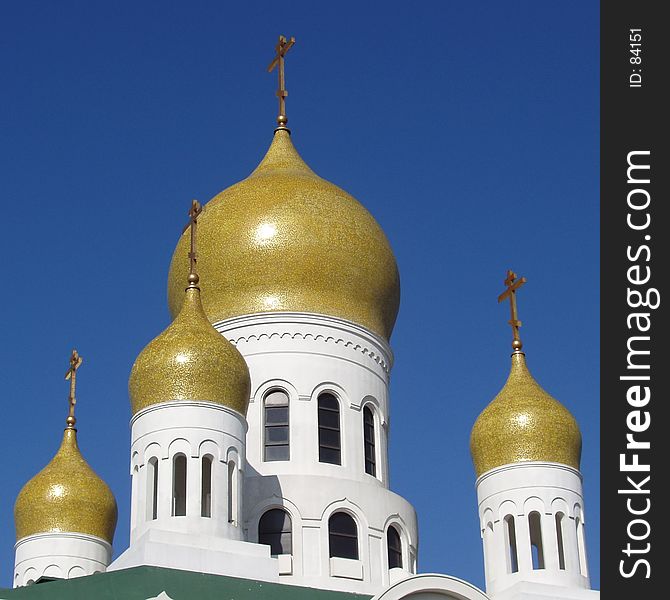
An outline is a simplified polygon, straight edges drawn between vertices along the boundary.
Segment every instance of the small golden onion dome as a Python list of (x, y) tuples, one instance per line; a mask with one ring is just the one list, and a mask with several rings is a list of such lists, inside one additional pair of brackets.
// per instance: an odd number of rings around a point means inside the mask
[(577, 422), (567, 409), (540, 387), (528, 370), (523, 352), (512, 353), (512, 365), (508, 379), (501, 391), (478, 417), (472, 430), (470, 442), (472, 456), (477, 476), (499, 466), (526, 461), (541, 461), (561, 463), (579, 469), (581, 453), (581, 435)]
[(117, 507), (115, 499), (109, 487), (91, 468), (81, 455), (77, 444), (76, 429), (67, 427), (59, 450), (47, 466), (28, 482), (19, 493), (14, 507), (16, 534), (17, 540), (39, 533), (81, 533), (96, 536), (112, 543), (117, 520)]
[[(271, 146), (261, 163), (248, 178), (228, 188), (209, 201), (198, 221), (199, 270), (203, 280), (202, 289), (204, 310), (212, 323), (236, 316), (273, 311), (318, 313), (350, 320), (388, 339), (393, 329), (399, 305), (399, 277), (396, 262), (389, 243), (382, 230), (370, 213), (348, 193), (318, 176), (308, 167), (294, 148), (288, 130), (279, 128), (275, 133)], [(168, 301), (172, 315), (177, 314), (182, 301), (181, 286), (187, 275), (189, 239), (187, 233), (180, 238), (172, 259), (168, 283)]]
[[(129, 381), (129, 393), (133, 415), (148, 406), (169, 401), (206, 401), (228, 406), (245, 416), (250, 396), (250, 378), (248, 368), (244, 359), (237, 349), (210, 324), (204, 312), (198, 287), (190, 286), (186, 290), (180, 312), (169, 327), (146, 346), (133, 365)], [(182, 282), (188, 277), (184, 274)]]

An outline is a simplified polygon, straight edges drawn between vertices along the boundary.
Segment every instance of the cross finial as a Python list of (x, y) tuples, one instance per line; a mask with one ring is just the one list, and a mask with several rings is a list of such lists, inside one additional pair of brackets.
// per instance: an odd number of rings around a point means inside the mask
[(203, 209), (200, 203), (194, 199), (188, 212), (189, 218), (189, 222), (184, 228), (183, 232), (190, 228), (190, 250), (188, 255), (190, 260), (190, 268), (188, 278), (189, 287), (196, 287), (199, 281), (199, 277), (196, 269), (197, 261), (196, 244), (197, 222), (198, 217)]
[(517, 275), (512, 270), (508, 270), (503, 284), (508, 288), (498, 298), (499, 303), (508, 298), (510, 299), (511, 318), (509, 322), (513, 331), (513, 339), (512, 346), (515, 351), (520, 351), (522, 347), (522, 343), (519, 336), (519, 329), (523, 323), (518, 318), (516, 300), (516, 291), (527, 281), (525, 277), (521, 277), (517, 279)]
[(289, 40), (284, 36), (280, 34), (278, 43), (275, 48), (276, 55), (266, 71), (271, 72), (278, 65), (278, 72), (279, 86), (276, 94), (279, 100), (279, 114), (277, 120), (278, 125), (277, 129), (287, 130), (286, 125), (288, 121), (286, 114), (285, 99), (289, 94), (285, 87), (284, 58), (286, 54), (295, 43), (295, 38), (291, 37)]
[(75, 392), (76, 388), (76, 372), (81, 365), (83, 361), (82, 357), (78, 353), (76, 349), (73, 349), (69, 362), (70, 366), (65, 375), (65, 380), (70, 380), (69, 405), (69, 412), (66, 421), (67, 426), (70, 430), (75, 427), (76, 419), (74, 415), (76, 402)]

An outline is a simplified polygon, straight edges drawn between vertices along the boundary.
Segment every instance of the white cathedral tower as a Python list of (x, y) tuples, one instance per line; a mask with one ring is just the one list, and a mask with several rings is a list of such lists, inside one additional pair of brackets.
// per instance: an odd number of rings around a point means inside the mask
[(83, 361), (74, 349), (66, 376), (70, 380), (69, 411), (61, 445), (52, 460), (22, 488), (16, 500), (14, 509), (16, 533), (15, 560), (13, 583), (14, 587), (30, 585), (39, 580), (81, 577), (105, 571), (112, 559), (112, 544), (117, 518), (117, 505), (110, 488), (91, 468), (82, 456), (78, 446), (75, 411), (76, 374)]
[[(399, 279), (395, 260), (383, 231), (364, 207), (346, 192), (315, 175), (296, 152), (284, 121), (279, 123), (265, 158), (248, 178), (217, 195), (204, 208), (198, 224), (199, 265), (204, 309), (211, 323), (244, 355), (251, 377), (244, 483), (243, 525), (247, 541), (270, 545), (283, 581), (328, 589), (375, 593), (398, 578), (416, 572), (417, 516), (409, 503), (389, 490), (387, 451), (389, 408), (389, 376), (393, 358), (388, 341), (399, 305)], [(174, 315), (178, 312), (183, 294), (178, 286), (186, 274), (188, 239), (183, 235), (175, 251), (170, 274), (169, 301)]]
[(588, 573), (584, 528), (585, 524), (582, 479), (579, 469), (581, 450), (581, 435), (576, 421), (566, 408), (540, 387), (528, 370), (518, 330), (521, 323), (517, 317), (515, 292), (526, 281), (508, 270), (507, 289), (498, 300), (510, 299), (512, 316), (510, 321), (514, 334), (511, 372), (503, 388), (476, 420), (471, 436), (471, 450), (477, 476), (476, 486), (484, 554), (486, 592), (497, 599), (517, 598), (521, 593), (542, 595), (553, 598), (592, 598)]

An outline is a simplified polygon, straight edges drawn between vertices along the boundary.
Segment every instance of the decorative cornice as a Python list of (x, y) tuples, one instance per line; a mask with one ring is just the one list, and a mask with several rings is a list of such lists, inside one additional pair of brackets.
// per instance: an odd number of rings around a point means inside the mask
[(524, 462), (512, 463), (496, 467), (484, 473), (477, 478), (476, 483), (476, 487), (480, 485), (484, 480), (497, 475), (503, 472), (515, 470), (541, 467), (544, 468), (551, 468), (559, 470), (563, 470), (574, 474), (582, 481), (583, 477), (580, 471), (571, 466), (560, 463), (541, 461), (522, 461)]
[(208, 401), (182, 400), (169, 400), (167, 401), (151, 405), (139, 411), (132, 416), (130, 422), (130, 427), (138, 420), (145, 415), (157, 411), (174, 408), (183, 409), (186, 407), (197, 408), (202, 408), (227, 413), (243, 423), (246, 432), (248, 428), (248, 424), (245, 416), (225, 405)]
[(113, 548), (109, 542), (97, 536), (76, 532), (40, 532), (42, 533), (33, 534), (22, 538), (17, 541), (14, 546), (15, 550), (21, 545), (35, 541), (41, 541), (52, 540), (61, 541), (66, 539), (70, 540), (85, 541), (96, 543), (106, 548), (111, 553)]
[(316, 334), (286, 331), (281, 333), (277, 332), (269, 334), (264, 333), (259, 335), (253, 334), (230, 339), (231, 343), (236, 346), (242, 343), (248, 343), (254, 341), (260, 341), (264, 339), (270, 339), (277, 338), (282, 339), (286, 338), (318, 341), (320, 340), (326, 343), (342, 344), (345, 348), (350, 348), (370, 357), (376, 363), (380, 365), (388, 375), (390, 372), (390, 367), (383, 358), (372, 350), (362, 345), (343, 338), (337, 338), (320, 334)]
[[(215, 323), (216, 330), (226, 334), (227, 339), (235, 346), (256, 341), (287, 338), (318, 341), (337, 344), (368, 356), (388, 374), (392, 367), (393, 355), (389, 344), (379, 336), (355, 323), (331, 316), (308, 313), (290, 313), (263, 313), (238, 317)], [(238, 333), (242, 327), (259, 325), (282, 325), (282, 330), (269, 333), (242, 335)], [(299, 325), (314, 325), (338, 330), (341, 335), (333, 335), (298, 331)], [(356, 336), (363, 339), (364, 344), (347, 338), (350, 336)]]

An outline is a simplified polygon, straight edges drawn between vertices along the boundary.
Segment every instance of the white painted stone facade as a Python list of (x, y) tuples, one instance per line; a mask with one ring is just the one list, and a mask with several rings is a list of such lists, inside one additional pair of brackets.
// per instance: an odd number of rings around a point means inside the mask
[[(476, 483), (485, 562), (486, 590), (494, 597), (520, 582), (528, 582), (566, 588), (590, 589), (584, 532), (585, 522), (581, 475), (578, 470), (562, 464), (531, 461), (501, 466), (481, 475)], [(510, 541), (510, 526), (514, 529), (515, 544)], [(537, 549), (533, 550), (531, 528), (534, 532)], [(516, 546), (516, 561), (512, 556)]]
[[(252, 382), (252, 399), (248, 410), (247, 463), (244, 500), (246, 540), (258, 541), (258, 522), (267, 509), (281, 507), (291, 515), (293, 535), (292, 569), (284, 569), (280, 577), (287, 583), (326, 589), (375, 594), (395, 580), (415, 573), (418, 537), (415, 511), (408, 502), (389, 490), (388, 463), (389, 375), (392, 364), (392, 352), (385, 340), (350, 322), (328, 316), (299, 313), (266, 313), (235, 318), (216, 324), (216, 328), (235, 344), (248, 364)], [(277, 389), (285, 390), (289, 397), (289, 419), (290, 461), (264, 461), (264, 399), (267, 393)], [(323, 392), (333, 393), (339, 401), (341, 437), (341, 465), (319, 462), (318, 397)], [(337, 511), (347, 512), (354, 518), (358, 529), (359, 560), (329, 556), (328, 518)], [(374, 419), (376, 476), (365, 472), (363, 413), (365, 405), (371, 409)], [(403, 569), (389, 569), (386, 535), (390, 524), (401, 534)]]

